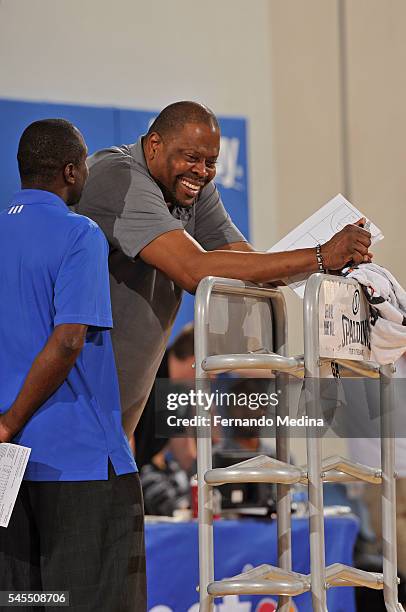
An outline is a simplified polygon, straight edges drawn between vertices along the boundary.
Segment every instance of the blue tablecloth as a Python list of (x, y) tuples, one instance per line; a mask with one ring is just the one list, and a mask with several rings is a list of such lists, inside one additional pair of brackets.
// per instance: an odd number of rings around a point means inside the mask
[[(148, 587), (148, 608), (150, 612), (198, 612), (198, 595), (195, 588), (198, 583), (198, 535), (196, 522), (146, 524), (146, 544)], [(276, 521), (245, 520), (216, 521), (214, 530), (215, 546), (215, 578), (219, 579), (237, 574), (250, 567), (264, 563), (277, 564), (277, 546)], [(352, 565), (353, 549), (358, 530), (358, 521), (350, 516), (325, 519), (326, 563), (340, 562)], [(275, 596), (229, 596), (216, 599), (217, 612), (274, 612)], [(309, 573), (309, 532), (307, 519), (292, 519), (293, 547), (293, 570), (303, 573)], [(329, 589), (327, 597), (329, 612), (355, 612), (354, 591), (346, 586)], [(295, 606), (291, 612), (312, 612), (311, 596), (307, 593), (294, 598)]]

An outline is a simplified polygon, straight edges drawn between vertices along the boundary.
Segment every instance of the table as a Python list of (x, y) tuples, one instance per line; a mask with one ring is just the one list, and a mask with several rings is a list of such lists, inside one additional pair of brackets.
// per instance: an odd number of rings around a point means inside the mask
[[(198, 583), (198, 527), (196, 521), (180, 523), (151, 523), (146, 525), (146, 546), (148, 589), (148, 612), (198, 612), (198, 595), (195, 588)], [(215, 579), (237, 574), (250, 567), (264, 563), (277, 564), (277, 539), (276, 522), (249, 519), (216, 521), (214, 528), (215, 556)], [(353, 549), (359, 526), (358, 520), (351, 515), (326, 518), (325, 523), (326, 565), (336, 562), (352, 565)], [(239, 595), (216, 599), (216, 612), (275, 612), (276, 596), (243, 596)], [(293, 570), (303, 573), (309, 573), (309, 537), (308, 520), (304, 518), (292, 518)], [(355, 612), (354, 590), (350, 587), (338, 587), (329, 589), (327, 597), (329, 612)], [(294, 598), (293, 612), (312, 612), (311, 597), (309, 592)]]

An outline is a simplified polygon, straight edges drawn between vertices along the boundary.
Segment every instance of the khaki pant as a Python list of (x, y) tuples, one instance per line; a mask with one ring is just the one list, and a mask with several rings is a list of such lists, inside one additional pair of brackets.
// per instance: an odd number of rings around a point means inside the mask
[[(406, 478), (398, 478), (396, 485), (396, 507), (397, 529), (397, 548), (398, 570), (406, 577)], [(380, 549), (382, 548), (381, 503), (381, 487), (378, 485), (365, 485), (364, 498), (368, 508), (372, 527), (377, 536)]]

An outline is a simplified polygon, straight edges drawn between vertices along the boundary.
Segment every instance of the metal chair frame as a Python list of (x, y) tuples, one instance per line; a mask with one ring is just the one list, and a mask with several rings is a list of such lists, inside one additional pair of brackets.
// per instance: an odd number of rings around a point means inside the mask
[[(306, 592), (311, 591), (314, 612), (327, 612), (326, 590), (333, 586), (363, 586), (383, 590), (386, 609), (391, 612), (399, 612), (403, 609), (397, 598), (396, 503), (395, 445), (392, 434), (389, 408), (392, 400), (391, 378), (394, 370), (393, 365), (378, 367), (370, 362), (338, 360), (362, 376), (380, 378), (381, 398), (381, 469), (372, 468), (337, 456), (322, 459), (321, 438), (307, 434), (307, 465), (298, 467), (290, 464), (289, 436), (276, 431), (276, 459), (262, 456), (242, 462), (228, 468), (212, 469), (211, 439), (206, 427), (197, 427), (199, 534), (199, 574), (200, 612), (213, 611), (214, 598), (231, 594), (261, 594), (278, 595), (278, 611), (289, 612), (291, 597)], [(195, 337), (196, 379), (200, 390), (208, 390), (210, 373), (240, 369), (271, 369), (275, 372), (277, 387), (283, 387), (289, 374), (303, 373), (312, 383), (316, 399), (322, 362), (319, 349), (319, 304), (320, 290), (325, 280), (356, 285), (354, 280), (314, 273), (308, 280), (304, 300), (304, 357), (287, 357), (287, 317), (284, 297), (281, 291), (233, 279), (207, 277), (200, 282), (195, 298)], [(214, 581), (213, 534), (213, 500), (212, 487), (230, 482), (270, 482), (277, 484), (278, 567), (264, 564), (231, 578)], [(364, 571), (338, 563), (325, 567), (323, 482), (349, 482), (359, 480), (382, 485), (383, 574)], [(269, 300), (272, 313), (273, 351), (239, 354), (209, 355), (208, 350), (210, 300), (213, 294), (232, 295)], [(292, 571), (291, 517), (290, 486), (296, 483), (308, 483), (311, 570), (309, 576)], [(281, 417), (289, 414), (287, 394), (283, 392), (277, 410)], [(206, 408), (202, 402), (197, 408), (197, 415), (207, 416)], [(317, 408), (317, 400), (311, 405), (306, 405), (307, 415)]]

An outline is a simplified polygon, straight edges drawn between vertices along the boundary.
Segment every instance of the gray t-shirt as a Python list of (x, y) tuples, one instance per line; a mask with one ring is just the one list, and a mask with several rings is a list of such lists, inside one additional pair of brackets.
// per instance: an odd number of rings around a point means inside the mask
[(105, 233), (110, 245), (109, 266), (114, 327), (112, 337), (119, 378), (124, 427), (128, 435), (134, 430), (144, 407), (161, 361), (182, 296), (182, 289), (157, 269), (143, 262), (138, 255), (143, 248), (157, 237), (169, 231), (183, 229), (196, 239), (205, 250), (213, 250), (227, 244), (245, 240), (226, 212), (213, 181), (203, 188), (196, 203), (190, 207), (175, 206), (170, 211), (158, 185), (148, 172), (140, 138), (136, 144), (109, 148), (97, 152), (88, 159), (89, 177), (76, 211), (96, 221)]

